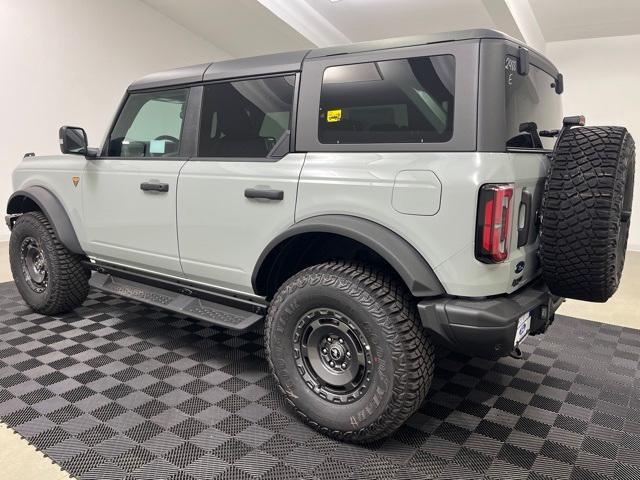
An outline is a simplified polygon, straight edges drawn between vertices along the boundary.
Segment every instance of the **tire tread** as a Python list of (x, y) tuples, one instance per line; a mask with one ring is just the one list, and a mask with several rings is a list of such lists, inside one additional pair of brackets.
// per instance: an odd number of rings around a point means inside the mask
[[(49, 269), (49, 281), (50, 291), (45, 303), (41, 305), (30, 305), (36, 312), (46, 315), (55, 315), (69, 312), (83, 303), (87, 297), (89, 290), (88, 280), (91, 273), (81, 264), (82, 256), (70, 252), (58, 239), (54, 229), (45, 215), (39, 211), (22, 214), (14, 223), (13, 231), (19, 228), (20, 224), (28, 223), (40, 232), (40, 241), (47, 243), (51, 246), (52, 255), (48, 255)], [(13, 250), (19, 247), (16, 242), (12, 247), (12, 255), (17, 259), (11, 263), (14, 278), (18, 275), (22, 275), (18, 259), (21, 252)]]
[[(284, 283), (274, 297), (267, 316), (265, 334), (267, 339), (265, 343), (270, 366), (280, 390), (294, 410), (313, 428), (336, 439), (355, 442), (370, 442), (387, 436), (397, 429), (419, 408), (427, 394), (434, 372), (435, 348), (419, 323), (415, 301), (404, 286), (390, 276), (367, 265), (342, 261), (331, 261), (304, 269)], [(395, 382), (389, 403), (380, 417), (366, 427), (349, 431), (333, 430), (319, 424), (299, 409), (292, 394), (281, 386), (272, 361), (269, 338), (274, 334), (272, 330), (279, 307), (287, 296), (299, 289), (314, 283), (340, 288), (371, 310), (377, 304), (385, 313), (383, 321), (386, 340), (392, 346), (394, 359), (399, 360), (395, 365)], [(367, 298), (371, 299), (368, 305), (364, 302)]]
[(621, 225), (620, 217), (626, 182), (629, 176), (633, 179), (634, 157), (634, 141), (624, 127), (573, 127), (562, 136), (555, 150), (543, 197), (540, 245), (540, 252), (544, 280), (555, 295), (582, 300), (602, 302), (607, 300), (617, 289), (621, 275), (628, 235), (628, 224)]

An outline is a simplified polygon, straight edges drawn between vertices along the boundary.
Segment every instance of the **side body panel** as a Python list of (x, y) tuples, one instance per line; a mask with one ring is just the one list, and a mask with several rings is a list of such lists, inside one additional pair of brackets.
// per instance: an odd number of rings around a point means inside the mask
[[(521, 200), (525, 188), (533, 200), (533, 216), (538, 208), (549, 160), (544, 153), (505, 153), (504, 128), (504, 53), (509, 49), (517, 49), (517, 45), (502, 39), (493, 41), (484, 56), (497, 83), (490, 87), (480, 78), (488, 74), (482, 65), (481, 45), (485, 39), (442, 43), (372, 52), (362, 52), (316, 58), (309, 55), (303, 66), (299, 121), (297, 125), (297, 148), (308, 152), (300, 182), (296, 222), (318, 215), (339, 214), (358, 216), (381, 224), (400, 235), (422, 254), (438, 277), (448, 294), (469, 297), (489, 296), (515, 291), (540, 274), (537, 256), (537, 232), (533, 228), (528, 242), (517, 248), (517, 232)], [(455, 92), (453, 137), (446, 143), (421, 143), (324, 144), (319, 141), (318, 130), (321, 85), (325, 69), (334, 66), (430, 55), (455, 55)], [(488, 183), (513, 183), (515, 187), (513, 205), (511, 254), (507, 262), (487, 265), (477, 260), (474, 251), (479, 187)], [(482, 117), (478, 119), (480, 97), (490, 90), (496, 95), (483, 104)], [(501, 131), (502, 137), (492, 143), (486, 140), (492, 135), (497, 138)], [(496, 153), (478, 153), (487, 149)]]
[[(255, 265), (263, 250), (270, 241), (293, 224), (299, 176), (306, 155), (299, 153), (291, 153), (277, 161), (263, 161), (235, 159), (228, 161), (223, 159), (191, 160), (185, 165), (180, 174), (178, 185), (178, 229), (181, 261), (184, 274), (191, 279), (249, 293), (253, 292), (251, 278)], [(247, 188), (282, 190), (283, 200), (253, 199), (244, 197)]]
[[(404, 238), (427, 260), (448, 294), (466, 297), (490, 296), (515, 291), (538, 275), (537, 232), (532, 230), (530, 241), (520, 249), (516, 245), (519, 206), (524, 190), (531, 192), (536, 215), (549, 160), (541, 153), (490, 153), (503, 148), (503, 55), (518, 47), (507, 40), (470, 40), (323, 56), (309, 55), (302, 70), (294, 135), (296, 151), (275, 162), (244, 159), (206, 161), (195, 158), (195, 146), (199, 100), (190, 100), (191, 128), (183, 143), (192, 147), (171, 160), (90, 160), (73, 155), (25, 158), (13, 174), (14, 190), (36, 185), (49, 189), (66, 209), (82, 249), (92, 257), (167, 274), (171, 274), (244, 292), (252, 292), (251, 277), (257, 260), (269, 242), (297, 222), (320, 215), (353, 215), (381, 224)], [(323, 71), (329, 66), (448, 54), (456, 56), (454, 133), (451, 141), (427, 144), (321, 144), (318, 139), (318, 111)], [(510, 259), (505, 263), (489, 265), (475, 260), (474, 251), (478, 190), (485, 183), (515, 183)], [(245, 188), (283, 190), (283, 201), (245, 198)], [(168, 193), (142, 192), (140, 183), (151, 181), (169, 184)], [(225, 70), (210, 72), (217, 79)], [(74, 176), (81, 178), (75, 187)]]
[[(510, 259), (504, 263), (490, 265), (479, 262), (474, 255), (475, 231), (479, 186), (488, 183), (515, 183), (514, 217), (517, 213), (524, 187), (531, 190), (537, 202), (542, 186), (539, 181), (546, 174), (547, 158), (542, 154), (524, 154), (461, 152), (428, 152), (348, 153), (329, 152), (325, 153), (308, 153), (300, 180), (296, 221), (322, 214), (343, 214), (357, 216), (377, 222), (399, 234), (421, 253), (434, 270), (449, 295), (473, 297), (494, 295), (514, 291), (538, 275), (539, 268), (536, 255), (537, 244), (535, 240), (520, 248), (516, 248), (517, 222), (512, 221), (512, 238)], [(393, 207), (394, 185), (398, 173), (403, 171), (423, 171), (436, 176), (442, 186), (439, 210), (433, 215), (402, 214)], [(417, 188), (413, 199), (432, 202), (428, 189), (423, 193)], [(515, 274), (516, 264), (525, 261), (524, 271)]]

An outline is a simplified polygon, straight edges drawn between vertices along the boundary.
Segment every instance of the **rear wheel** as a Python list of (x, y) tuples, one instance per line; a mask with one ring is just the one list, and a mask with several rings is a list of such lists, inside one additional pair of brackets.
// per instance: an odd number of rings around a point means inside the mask
[(624, 127), (579, 127), (568, 130), (558, 142), (547, 181), (542, 206), (540, 253), (544, 280), (555, 295), (587, 301), (603, 302), (609, 299), (618, 287), (624, 264), (632, 206), (635, 161), (634, 140)]
[(83, 303), (88, 294), (90, 272), (82, 266), (81, 256), (71, 253), (58, 240), (54, 230), (45, 215), (40, 212), (31, 212), (22, 215), (17, 219), (11, 233), (9, 250), (11, 270), (18, 290), (25, 301), (36, 312), (47, 315), (52, 315), (69, 312)]
[(308, 268), (292, 277), (279, 289), (270, 306), (266, 327), (266, 344), (270, 363), (281, 390), (294, 408), (311, 426), (332, 437), (358, 442), (372, 441), (388, 435), (401, 426), (417, 409), (425, 398), (433, 376), (434, 360), (433, 346), (420, 325), (414, 301), (403, 286), (382, 273), (365, 266), (338, 262), (330, 262)]

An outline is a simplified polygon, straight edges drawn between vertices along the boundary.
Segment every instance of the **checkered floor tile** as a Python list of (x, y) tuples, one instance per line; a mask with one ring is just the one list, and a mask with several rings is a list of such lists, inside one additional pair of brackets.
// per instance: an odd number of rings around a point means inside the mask
[(366, 448), (332, 441), (301, 424), (286, 406), (276, 389), (265, 362), (260, 328), (234, 333), (95, 291), (84, 305), (71, 314), (53, 318), (35, 314), (25, 306), (12, 283), (0, 284), (0, 419), (73, 475), (82, 479), (422, 479), (432, 478), (481, 479), (640, 479), (640, 331), (559, 316), (548, 335), (527, 339), (522, 360), (508, 358), (495, 362), (440, 351), (434, 385), (424, 406), (394, 436)]

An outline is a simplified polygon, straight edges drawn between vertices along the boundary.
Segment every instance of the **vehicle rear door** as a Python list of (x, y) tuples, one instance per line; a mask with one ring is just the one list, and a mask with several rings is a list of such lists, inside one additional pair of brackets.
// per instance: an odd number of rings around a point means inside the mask
[(180, 258), (184, 274), (191, 280), (248, 293), (252, 293), (251, 276), (256, 262), (263, 250), (274, 237), (294, 223), (294, 218), (298, 181), (304, 158), (303, 153), (290, 153), (292, 119), (294, 111), (297, 74), (287, 74), (236, 81), (223, 81), (206, 84), (197, 90), (202, 96), (202, 104), (197, 155), (189, 160), (182, 169), (178, 181), (177, 215)]
[(535, 55), (526, 74), (519, 74), (516, 67), (518, 60), (515, 55), (506, 55), (504, 66), (505, 83), (506, 143), (508, 154), (508, 167), (504, 170), (512, 172), (514, 184), (514, 207), (512, 211), (512, 226), (509, 261), (512, 273), (507, 291), (512, 291), (524, 285), (539, 273), (538, 245), (539, 231), (539, 212), (550, 162), (548, 155), (554, 148), (555, 138), (539, 136), (538, 131), (556, 129), (561, 123), (563, 115), (561, 97), (556, 91), (554, 77), (543, 69), (541, 59)]

